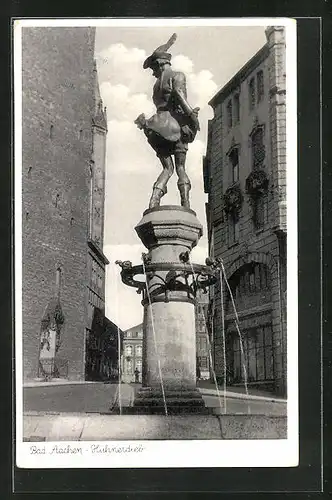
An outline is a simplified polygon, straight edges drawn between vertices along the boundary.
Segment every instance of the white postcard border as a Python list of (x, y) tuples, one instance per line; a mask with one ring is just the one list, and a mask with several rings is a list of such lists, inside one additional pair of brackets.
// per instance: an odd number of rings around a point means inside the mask
[[(16, 389), (16, 462), (18, 467), (27, 468), (92, 468), (195, 467), (289, 467), (298, 465), (299, 444), (298, 425), (298, 338), (297, 251), (297, 112), (296, 97), (297, 93), (296, 54), (296, 21), (288, 18), (257, 18), (209, 19), (197, 18), (153, 19), (125, 18), (91, 19), (14, 19), (14, 101), (15, 209), (15, 327)], [(288, 438), (283, 440), (205, 440), (161, 441), (59, 442), (32, 443), (23, 441), (22, 324), (22, 229), (20, 222), (22, 218), (22, 38), (22, 27), (68, 26), (72, 27), (93, 26), (99, 27), (162, 26), (267, 26), (270, 25), (286, 26), (286, 70), (287, 106), (286, 110), (287, 168), (287, 324)], [(105, 451), (96, 451), (98, 444), (100, 450), (104, 445)]]

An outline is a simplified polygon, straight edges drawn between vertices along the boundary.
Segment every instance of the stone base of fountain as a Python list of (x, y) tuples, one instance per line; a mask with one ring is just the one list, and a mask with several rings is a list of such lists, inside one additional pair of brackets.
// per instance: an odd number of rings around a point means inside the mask
[[(211, 413), (205, 405), (204, 401), (199, 390), (166, 390), (165, 395), (168, 415), (176, 415), (183, 414), (190, 415), (194, 414), (205, 415)], [(146, 414), (144, 415), (154, 414), (165, 415), (166, 412), (163, 393), (157, 389), (147, 388), (142, 388), (137, 393), (132, 407), (128, 407), (124, 412), (131, 414)]]
[(70, 414), (66, 413), (52, 414), (42, 414), (25, 414), (23, 420), (23, 440), (32, 442), (47, 441), (79, 441), (168, 440), (217, 440), (221, 439), (242, 440), (269, 439), (287, 439), (287, 417), (257, 414), (249, 415), (244, 414), (210, 415), (189, 414), (185, 415), (166, 415), (92, 414)]

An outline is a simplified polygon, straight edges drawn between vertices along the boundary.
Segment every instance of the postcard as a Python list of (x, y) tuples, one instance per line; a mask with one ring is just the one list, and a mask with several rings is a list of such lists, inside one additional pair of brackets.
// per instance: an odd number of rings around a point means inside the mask
[(69, 19), (16, 19), (14, 23), (15, 254), (16, 464), (23, 468), (294, 467), (298, 465), (297, 189), (296, 20), (283, 18)]

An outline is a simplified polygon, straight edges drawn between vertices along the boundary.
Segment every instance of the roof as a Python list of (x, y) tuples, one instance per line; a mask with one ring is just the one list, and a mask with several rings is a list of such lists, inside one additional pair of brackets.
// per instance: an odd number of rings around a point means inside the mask
[(208, 104), (214, 108), (218, 104), (224, 100), (234, 89), (238, 87), (259, 64), (267, 58), (269, 51), (268, 43), (266, 43), (240, 70), (221, 88), (209, 102)]
[(143, 327), (143, 323), (139, 323), (141, 324), (138, 324), (129, 328), (128, 327), (125, 331), (125, 333), (132, 330), (137, 329), (142, 329)]

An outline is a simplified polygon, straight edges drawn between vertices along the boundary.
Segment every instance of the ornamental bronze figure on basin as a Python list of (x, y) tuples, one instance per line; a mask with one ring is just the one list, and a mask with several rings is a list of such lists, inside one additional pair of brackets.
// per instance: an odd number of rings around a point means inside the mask
[(197, 133), (200, 128), (198, 118), (199, 108), (192, 108), (187, 101), (186, 78), (183, 72), (174, 71), (171, 67), (171, 54), (167, 52), (176, 39), (175, 32), (167, 43), (158, 47), (144, 62), (143, 69), (152, 68), (153, 76), (157, 79), (153, 89), (153, 101), (157, 110), (156, 114), (147, 120), (144, 114), (139, 115), (135, 122), (138, 127), (143, 130), (149, 143), (156, 153), (162, 165), (163, 169), (153, 186), (153, 191), (149, 204), (149, 208), (160, 206), (160, 201), (167, 191), (167, 184), (174, 171), (173, 155), (178, 179), (178, 187), (181, 199), (181, 205), (186, 208), (190, 208), (189, 194), (191, 184), (185, 169), (186, 156), (189, 143), (193, 142)]

